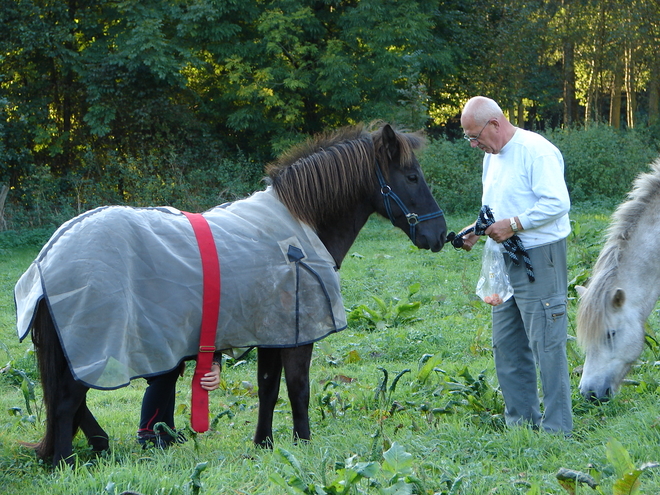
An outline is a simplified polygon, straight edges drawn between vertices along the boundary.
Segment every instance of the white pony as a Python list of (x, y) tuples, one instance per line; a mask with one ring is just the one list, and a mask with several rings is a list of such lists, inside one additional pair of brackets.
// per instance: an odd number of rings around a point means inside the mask
[(660, 239), (657, 233), (657, 227), (660, 223), (660, 158), (651, 164), (651, 172), (640, 174), (635, 181), (627, 201), (621, 204), (613, 214), (606, 242), (599, 255), (587, 288), (577, 288), (580, 295), (577, 317), (577, 337), (579, 345), (587, 352), (579, 388), (583, 396), (592, 400), (606, 399), (616, 393), (624, 377), (642, 352), (645, 340), (645, 323), (660, 296)]

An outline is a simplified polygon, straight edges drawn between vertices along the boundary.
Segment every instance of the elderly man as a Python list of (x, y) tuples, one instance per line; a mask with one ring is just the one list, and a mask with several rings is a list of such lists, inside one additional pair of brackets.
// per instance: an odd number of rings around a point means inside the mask
[[(566, 238), (570, 232), (569, 212), (570, 200), (564, 178), (564, 163), (560, 151), (541, 135), (515, 127), (509, 122), (496, 102), (478, 95), (468, 101), (462, 112), (461, 123), (470, 145), (484, 151), (482, 178), (483, 189), (482, 204), (491, 206), (495, 220), (484, 232), (498, 244), (517, 234), (529, 255), (535, 278), (530, 279), (523, 263), (516, 264), (505, 254), (506, 267), (513, 289), (513, 297), (492, 307), (493, 349), (497, 375), (505, 402), (506, 425), (526, 424), (569, 436), (572, 429), (571, 393), (566, 352), (567, 330), (567, 277)], [(464, 238), (464, 249), (470, 250), (480, 237), (469, 233)], [(540, 372), (543, 396), (543, 413), (541, 409), (537, 385), (537, 365)]]

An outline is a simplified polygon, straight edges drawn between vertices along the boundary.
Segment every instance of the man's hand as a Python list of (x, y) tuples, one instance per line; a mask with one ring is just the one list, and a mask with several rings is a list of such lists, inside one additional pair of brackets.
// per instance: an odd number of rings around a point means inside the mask
[(494, 294), (490, 296), (487, 296), (484, 298), (484, 302), (491, 305), (492, 306), (496, 306), (502, 303), (503, 303), (503, 301), (498, 294)]
[(496, 222), (491, 225), (486, 229), (485, 233), (492, 239), (498, 243), (501, 243), (508, 239), (514, 235), (514, 233), (511, 227), (509, 219), (504, 219)]
[(473, 233), (469, 233), (462, 237), (463, 241), (463, 245), (460, 247), (466, 251), (470, 251), (475, 244), (479, 241), (480, 236), (477, 235)]

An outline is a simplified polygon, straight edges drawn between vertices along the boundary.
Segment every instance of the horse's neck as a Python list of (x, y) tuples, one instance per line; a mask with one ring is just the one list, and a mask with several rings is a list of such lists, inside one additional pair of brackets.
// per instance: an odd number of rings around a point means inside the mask
[(361, 204), (347, 214), (324, 225), (318, 227), (317, 234), (335, 261), (337, 268), (340, 268), (343, 260), (354, 243), (360, 231), (374, 210), (365, 204)]
[(617, 271), (618, 284), (625, 290), (627, 298), (637, 307), (639, 314), (645, 318), (649, 316), (660, 296), (660, 247), (656, 238), (646, 231), (640, 235), (636, 241), (627, 243), (627, 250), (621, 258)]

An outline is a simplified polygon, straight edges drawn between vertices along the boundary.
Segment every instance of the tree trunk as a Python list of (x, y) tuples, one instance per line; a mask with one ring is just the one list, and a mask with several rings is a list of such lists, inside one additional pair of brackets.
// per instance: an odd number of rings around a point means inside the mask
[(0, 188), (0, 231), (3, 231), (7, 229), (7, 225), (6, 221), (4, 217), (4, 208), (9, 189), (4, 183)]
[(634, 71), (635, 67), (634, 54), (634, 49), (629, 45), (626, 50), (626, 61), (625, 82), (627, 98), (626, 113), (628, 128), (634, 128), (635, 124), (636, 103), (635, 82), (635, 78)]
[(576, 89), (575, 66), (575, 45), (573, 41), (566, 41), (563, 45), (563, 75), (564, 79), (563, 96), (563, 114), (564, 126), (569, 126), (578, 120), (577, 115)]
[(648, 111), (649, 125), (653, 125), (660, 122), (660, 63), (657, 59), (652, 62), (650, 80), (648, 86), (649, 96)]
[(611, 91), (610, 112), (609, 125), (616, 129), (620, 129), (621, 109), (622, 97), (621, 90), (623, 83), (623, 75), (620, 67), (615, 67)]
[(600, 2), (596, 33), (593, 43), (593, 56), (590, 62), (591, 70), (587, 96), (587, 102), (585, 110), (585, 127), (593, 120), (599, 121), (598, 101), (600, 88), (600, 81), (603, 62), (603, 57), (605, 41), (607, 36), (606, 15), (606, 11), (607, 7), (606, 2)]
[(598, 97), (598, 83), (600, 72), (599, 64), (597, 60), (593, 60), (592, 63), (591, 71), (588, 88), (587, 99), (585, 107), (585, 127), (587, 127), (592, 120), (597, 119)]
[(524, 128), (525, 120), (524, 121), (525, 110), (525, 106), (524, 104), (521, 100), (518, 104), (517, 109), (517, 126), (521, 128)]

